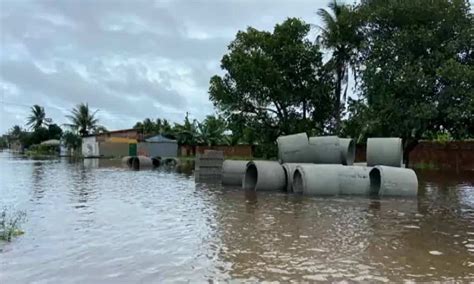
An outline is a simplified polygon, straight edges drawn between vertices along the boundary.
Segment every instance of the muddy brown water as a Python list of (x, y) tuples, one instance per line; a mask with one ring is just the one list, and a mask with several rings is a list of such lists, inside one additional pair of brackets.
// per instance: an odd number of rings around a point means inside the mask
[(378, 199), (347, 197), (321, 198), (275, 193), (253, 193), (234, 188), (223, 188), (219, 185), (195, 183), (189, 169), (141, 171), (124, 170), (118, 162), (91, 160), (77, 162), (66, 159), (44, 160), (31, 160), (0, 152), (0, 206), (25, 211), (28, 219), (21, 227), (26, 233), (10, 243), (0, 243), (0, 283), (120, 283), (205, 282), (213, 280), (302, 282), (306, 281), (412, 281), (455, 280), (465, 282), (474, 280), (474, 181), (472, 173), (419, 172), (420, 196), (416, 199)]

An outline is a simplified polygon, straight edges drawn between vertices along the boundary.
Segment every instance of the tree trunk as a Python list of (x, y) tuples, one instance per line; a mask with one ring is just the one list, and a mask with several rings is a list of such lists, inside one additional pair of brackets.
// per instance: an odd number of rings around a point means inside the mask
[(340, 114), (340, 107), (342, 84), (342, 71), (341, 64), (337, 63), (336, 68), (336, 80), (335, 97), (334, 112), (335, 120), (334, 133), (335, 135), (339, 135), (340, 127), (340, 119), (341, 121)]
[(303, 120), (306, 120), (306, 116), (307, 102), (305, 99), (303, 102)]

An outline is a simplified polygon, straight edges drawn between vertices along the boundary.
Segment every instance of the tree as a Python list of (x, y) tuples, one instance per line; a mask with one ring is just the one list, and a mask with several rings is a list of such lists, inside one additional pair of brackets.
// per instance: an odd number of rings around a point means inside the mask
[(82, 141), (80, 136), (70, 131), (66, 131), (63, 136), (64, 145), (69, 149), (75, 150), (79, 148), (81, 145)]
[(48, 126), (48, 140), (51, 139), (57, 139), (57, 140), (61, 139), (62, 134), (63, 132), (61, 128), (56, 124), (51, 124), (49, 125)]
[(198, 138), (200, 142), (205, 144), (209, 146), (219, 145), (225, 143), (225, 138), (224, 133), (226, 130), (226, 124), (225, 120), (220, 117), (211, 116), (207, 116), (204, 121), (198, 124)]
[(47, 120), (44, 108), (38, 105), (33, 105), (31, 108), (31, 113), (27, 120), (27, 124), (25, 124), (31, 128), (29, 129), (36, 130), (39, 128), (47, 125)]
[(197, 128), (197, 122), (196, 120), (190, 121), (188, 115), (188, 113), (186, 113), (185, 119), (183, 125), (179, 124), (176, 123), (174, 127), (172, 132), (173, 132), (180, 145), (188, 145), (193, 146), (197, 144), (197, 135), (198, 137)]
[(365, 67), (360, 73), (361, 83), (361, 99), (359, 103), (367, 105), (364, 115), (355, 117), (364, 117), (365, 123), (358, 122), (369, 136), (398, 136), (404, 139), (405, 161), (408, 165), (409, 152), (414, 148), (420, 139), (427, 138), (444, 129), (456, 139), (465, 138), (474, 135), (474, 89), (474, 65), (472, 43), (474, 39), (472, 15), (469, 10), (469, 2), (461, 0), (433, 0), (428, 6), (424, 0), (400, 1), (392, 0), (388, 1), (373, 0), (363, 1), (358, 11), (364, 16), (365, 20), (362, 31), (365, 39), (359, 55), (361, 62)]
[(87, 104), (82, 103), (73, 108), (70, 115), (65, 116), (71, 121), (70, 127), (76, 131), (82, 136), (88, 135), (92, 131), (98, 126), (98, 120), (95, 116), (98, 110), (91, 112)]
[[(352, 6), (341, 4), (334, 0), (329, 5), (329, 10), (320, 8), (317, 12), (321, 19), (323, 24), (319, 28), (321, 32), (317, 39), (324, 47), (332, 51), (332, 56), (328, 63), (328, 67), (334, 72), (335, 80), (334, 113), (335, 124), (334, 125), (334, 133), (339, 135), (340, 127), (341, 111), (343, 108), (347, 95), (349, 75), (349, 66), (353, 64), (357, 49), (361, 41), (361, 36), (358, 31), (358, 24), (356, 14)], [(346, 86), (343, 92), (343, 85)], [(341, 100), (343, 103), (341, 107)]]
[(323, 66), (321, 53), (318, 46), (307, 39), (310, 26), (298, 19), (290, 18), (284, 22), (275, 26), (273, 32), (260, 31), (250, 27), (245, 31), (239, 31), (229, 46), (229, 52), (221, 59), (221, 67), (227, 72), (222, 76), (215, 75), (211, 78), (209, 92), (211, 100), (217, 108), (227, 119), (231, 125), (235, 121), (240, 121), (247, 129), (258, 129), (259, 137), (263, 143), (273, 143), (278, 135), (306, 131), (317, 133), (323, 132), (329, 120), (331, 112), (331, 76)]

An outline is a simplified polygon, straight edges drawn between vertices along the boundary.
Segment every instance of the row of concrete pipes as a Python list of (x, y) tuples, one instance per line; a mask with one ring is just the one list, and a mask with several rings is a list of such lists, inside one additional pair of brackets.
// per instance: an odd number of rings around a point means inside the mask
[(312, 137), (308, 139), (305, 133), (278, 137), (279, 161), (239, 161), (225, 160), (222, 169), (222, 181), (224, 185), (236, 185), (241, 186), (245, 189), (264, 191), (273, 190), (300, 193), (308, 195), (367, 195), (390, 196), (417, 196), (418, 182), (416, 174), (413, 170), (402, 167), (403, 155), (401, 138), (369, 138), (367, 142), (367, 166), (354, 166), (355, 149), (354, 140), (334, 136), (324, 137)]
[(135, 156), (127, 156), (122, 158), (122, 165), (127, 168), (135, 170), (142, 170), (155, 168), (161, 166), (161, 165), (174, 166), (178, 164), (178, 160), (174, 158), (171, 158), (163, 159), (159, 157), (136, 156)]

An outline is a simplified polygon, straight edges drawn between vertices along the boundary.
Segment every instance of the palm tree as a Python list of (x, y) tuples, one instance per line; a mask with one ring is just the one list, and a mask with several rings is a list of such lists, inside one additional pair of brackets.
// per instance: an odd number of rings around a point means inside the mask
[(44, 125), (47, 125), (47, 120), (44, 108), (38, 105), (33, 105), (31, 108), (31, 113), (29, 117), (26, 125), (29, 126), (32, 130), (36, 130), (40, 128)]
[(89, 109), (88, 104), (81, 103), (71, 110), (71, 115), (66, 116), (72, 123), (68, 125), (78, 132), (82, 136), (88, 135), (92, 131), (98, 127), (98, 120), (94, 115), (99, 111), (97, 110), (93, 112)]
[(226, 130), (226, 124), (224, 120), (220, 117), (211, 116), (207, 116), (205, 120), (201, 123), (198, 123), (198, 138), (201, 142), (206, 144), (210, 146), (221, 144), (225, 141), (224, 133)]
[[(322, 31), (317, 39), (324, 47), (332, 51), (332, 57), (328, 63), (330, 67), (334, 70), (336, 82), (335, 91), (335, 96), (334, 115), (336, 120), (335, 127), (335, 134), (339, 133), (341, 114), (341, 99), (345, 104), (347, 92), (349, 68), (353, 60), (356, 50), (361, 40), (358, 30), (358, 26), (356, 14), (351, 6), (340, 4), (335, 0), (328, 5), (330, 12), (326, 9), (319, 9), (317, 13), (322, 19), (323, 25), (318, 28)], [(342, 93), (342, 87), (345, 83), (345, 89)]]

